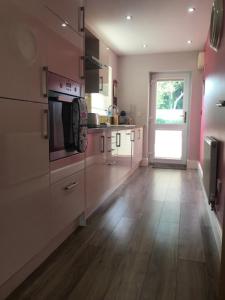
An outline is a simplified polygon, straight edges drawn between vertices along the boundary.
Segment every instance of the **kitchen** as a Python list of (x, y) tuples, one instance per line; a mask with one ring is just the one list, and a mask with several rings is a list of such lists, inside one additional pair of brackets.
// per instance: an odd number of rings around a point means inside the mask
[[(127, 1), (114, 6), (105, 4), (102, 8), (102, 15), (97, 12), (101, 1), (75, 0), (60, 1), (52, 0), (2, 0), (0, 4), (1, 25), (0, 34), (2, 42), (0, 52), (1, 69), (0, 96), (0, 179), (0, 230), (1, 234), (0, 267), (0, 299), (59, 299), (106, 299), (115, 299), (115, 291), (109, 283), (112, 274), (106, 270), (118, 267), (121, 273), (123, 268), (123, 255), (129, 270), (133, 257), (137, 281), (144, 287), (146, 278), (139, 278), (137, 274), (147, 274), (143, 266), (153, 254), (150, 250), (161, 238), (168, 252), (176, 246), (175, 235), (179, 235), (177, 223), (184, 204), (191, 209), (194, 205), (176, 198), (182, 189), (193, 189), (194, 201), (199, 201), (200, 186), (195, 188), (194, 180), (200, 182), (197, 173), (200, 161), (203, 66), (198, 67), (197, 62), (204, 50), (202, 46), (186, 43), (175, 52), (168, 47), (165, 52), (155, 50), (151, 54), (150, 45), (145, 42), (138, 50), (131, 47), (133, 42), (122, 41), (116, 30), (108, 29), (112, 36), (120, 40), (118, 44), (126, 48), (126, 53), (116, 47), (106, 36), (105, 27), (100, 27), (101, 21), (106, 23), (104, 11), (119, 21), (115, 24), (122, 24), (127, 31), (134, 30), (135, 16), (128, 13)], [(182, 107), (182, 129), (185, 125), (186, 140), (182, 145), (182, 158), (172, 160), (179, 170), (155, 169), (148, 165), (160, 162), (153, 157), (154, 134), (160, 129), (155, 128), (153, 133), (152, 117), (154, 108), (151, 103), (151, 87), (155, 75), (163, 72), (176, 72), (175, 80), (182, 79), (184, 94), (190, 85), (189, 105)], [(205, 27), (199, 29), (201, 40), (206, 39), (210, 22), (211, 0), (204, 4), (196, 4), (197, 9), (189, 5), (182, 8), (187, 19), (192, 18), (202, 9), (201, 20)], [(196, 261), (198, 272), (202, 264), (207, 268), (207, 250), (201, 245), (195, 231), (193, 235), (200, 250), (192, 256), (184, 248), (180, 260)], [(120, 299), (145, 299), (153, 292), (144, 292), (127, 294)], [(132, 246), (136, 251), (121, 253), (135, 236)], [(197, 289), (193, 295), (203, 299), (204, 295)], [(163, 143), (164, 137), (161, 141), (160, 148), (168, 148), (172, 145)], [(137, 245), (141, 236), (146, 239), (144, 244)], [(179, 283), (177, 294), (182, 298), (185, 288), (179, 292)], [(210, 214), (204, 205), (200, 202), (199, 207)], [(204, 286), (200, 271), (200, 288)], [(139, 10), (133, 2), (133, 13)], [(185, 171), (180, 170), (185, 160)], [(183, 73), (189, 79), (187, 85)], [(135, 283), (131, 279), (129, 289)], [(175, 299), (173, 293), (167, 299)], [(185, 188), (180, 181), (181, 177), (185, 183)], [(207, 230), (214, 230), (207, 224)], [(90, 283), (90, 293), (86, 285)], [(74, 274), (71, 268), (75, 263)], [(118, 12), (122, 9), (124, 17)], [(68, 276), (68, 283), (63, 282)], [(196, 24), (202, 23), (195, 19)], [(65, 289), (60, 290), (63, 284)]]

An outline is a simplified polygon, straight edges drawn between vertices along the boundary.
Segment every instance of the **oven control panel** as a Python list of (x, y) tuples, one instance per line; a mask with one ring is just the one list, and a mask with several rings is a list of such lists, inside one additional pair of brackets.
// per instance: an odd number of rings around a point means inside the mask
[(81, 88), (80, 84), (70, 79), (66, 78), (54, 73), (50, 72), (48, 72), (47, 85), (48, 83), (48, 90), (51, 91), (69, 95), (77, 97), (80, 97), (81, 95)]

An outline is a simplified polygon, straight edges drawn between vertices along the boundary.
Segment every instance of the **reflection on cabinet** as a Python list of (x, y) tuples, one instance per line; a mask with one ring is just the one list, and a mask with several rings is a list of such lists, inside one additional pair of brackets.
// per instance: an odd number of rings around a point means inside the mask
[(103, 68), (99, 70), (99, 93), (103, 94), (105, 96), (109, 96), (109, 66), (108, 68), (109, 62), (109, 52), (107, 47), (101, 40), (99, 43), (99, 54), (100, 60), (103, 65)]
[(7, 280), (10, 276), (16, 272), (45, 246), (52, 236), (51, 217), (51, 201), (49, 195), (49, 164), (48, 139), (46, 139), (46, 116), (47, 105), (43, 104), (4, 99), (0, 99), (0, 196), (0, 242), (1, 246), (0, 257), (0, 284)]

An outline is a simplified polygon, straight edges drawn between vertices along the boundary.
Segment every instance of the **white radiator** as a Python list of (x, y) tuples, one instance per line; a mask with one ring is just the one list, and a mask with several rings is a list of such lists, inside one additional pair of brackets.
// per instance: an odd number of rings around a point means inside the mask
[(217, 186), (217, 160), (218, 146), (218, 142), (215, 138), (211, 137), (205, 137), (204, 144), (204, 153), (203, 174), (203, 181), (209, 204), (211, 205), (212, 210), (214, 210), (215, 206), (215, 201)]

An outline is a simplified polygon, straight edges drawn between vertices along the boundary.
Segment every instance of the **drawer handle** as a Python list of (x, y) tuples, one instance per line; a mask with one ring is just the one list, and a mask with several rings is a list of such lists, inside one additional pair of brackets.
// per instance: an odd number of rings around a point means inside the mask
[(73, 189), (78, 186), (79, 183), (78, 182), (74, 182), (64, 188), (64, 190), (69, 191)]

